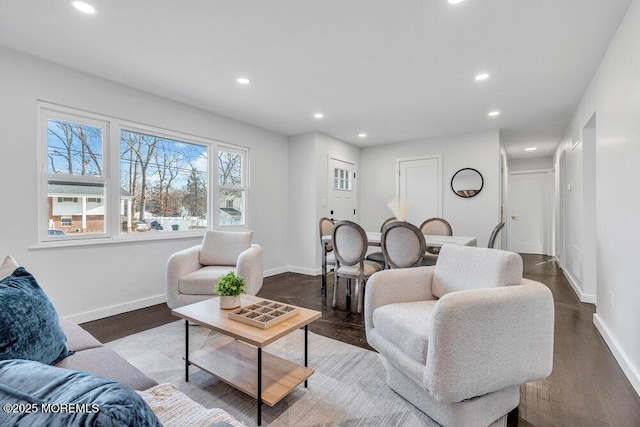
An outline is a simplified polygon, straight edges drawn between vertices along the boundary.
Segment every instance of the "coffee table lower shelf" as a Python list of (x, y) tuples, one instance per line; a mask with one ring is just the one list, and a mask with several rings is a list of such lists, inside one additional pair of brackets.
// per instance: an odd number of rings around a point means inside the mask
[[(231, 338), (220, 340), (196, 353), (189, 358), (189, 363), (215, 376), (226, 383), (256, 399), (257, 399), (258, 352), (257, 348)], [(262, 402), (272, 407), (313, 374), (314, 370), (263, 351), (262, 356)]]

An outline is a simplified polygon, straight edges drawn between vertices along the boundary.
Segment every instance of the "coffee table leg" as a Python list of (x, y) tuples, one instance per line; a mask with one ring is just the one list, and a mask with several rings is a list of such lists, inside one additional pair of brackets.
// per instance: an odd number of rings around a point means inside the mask
[[(305, 325), (304, 328), (304, 361), (305, 367), (308, 367), (308, 325)], [(306, 388), (308, 384), (307, 380), (305, 380), (304, 385), (305, 389)]]
[(189, 321), (185, 319), (185, 381), (188, 382), (189, 380), (189, 326)]
[(261, 427), (261, 417), (262, 395), (262, 348), (258, 348), (258, 358), (257, 362), (258, 366), (257, 388), (257, 425)]

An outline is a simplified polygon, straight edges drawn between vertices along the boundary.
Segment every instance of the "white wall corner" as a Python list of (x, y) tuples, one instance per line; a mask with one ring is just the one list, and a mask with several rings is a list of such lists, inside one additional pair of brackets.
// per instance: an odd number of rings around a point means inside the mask
[(286, 267), (280, 267), (272, 269), (268, 270), (263, 271), (263, 277), (265, 278), (285, 273), (289, 271)]
[(608, 346), (620, 366), (638, 395), (640, 397), (640, 372), (633, 364), (623, 349), (622, 349), (610, 330), (604, 323), (601, 318), (597, 313), (594, 313), (593, 318), (594, 324)]
[(151, 297), (128, 302), (126, 303), (114, 305), (94, 310), (63, 317), (73, 322), (78, 324), (104, 318), (131, 311), (144, 308), (163, 303), (167, 301), (165, 293)]
[(562, 269), (563, 273), (566, 278), (580, 301), (580, 302), (585, 303), (596, 304), (596, 295), (583, 293), (577, 283), (576, 279), (565, 269)]

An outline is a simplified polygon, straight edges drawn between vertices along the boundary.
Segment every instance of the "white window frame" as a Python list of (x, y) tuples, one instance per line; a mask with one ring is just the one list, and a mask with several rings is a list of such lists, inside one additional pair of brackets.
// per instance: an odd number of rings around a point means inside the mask
[[(244, 230), (248, 229), (249, 219), (248, 211), (249, 189), (249, 177), (248, 173), (249, 169), (249, 148), (224, 143), (219, 143), (216, 152), (216, 160), (215, 165), (211, 165), (215, 167), (215, 173), (211, 174), (214, 181), (212, 186), (215, 190), (214, 198), (215, 200), (214, 215), (215, 229), (233, 230), (235, 229)], [(242, 191), (244, 192), (242, 209), (243, 217), (243, 223), (235, 225), (220, 225), (219, 192), (224, 189)], [(219, 152), (226, 152), (242, 156), (241, 182), (243, 183), (239, 186), (222, 186), (218, 184), (218, 164)]]
[[(40, 176), (39, 183), (39, 202), (38, 229), (41, 242), (47, 242), (65, 240), (76, 240), (80, 241), (92, 239), (103, 239), (109, 237), (109, 214), (105, 211), (105, 231), (102, 233), (76, 234), (64, 236), (49, 236), (47, 231), (48, 213), (47, 205), (48, 201), (48, 181), (62, 181), (81, 184), (99, 184), (103, 186), (105, 191), (105, 198), (109, 200), (109, 182), (111, 166), (107, 154), (110, 149), (111, 131), (110, 122), (101, 117), (84, 112), (70, 112), (66, 109), (58, 108), (46, 108), (40, 105), (39, 112), (39, 145), (38, 156)], [(102, 129), (102, 156), (102, 176), (88, 175), (78, 175), (49, 173), (48, 168), (48, 120), (59, 120)]]
[[(209, 183), (208, 198), (207, 229), (238, 229), (247, 230), (249, 226), (248, 206), (249, 202), (249, 148), (189, 134), (75, 109), (43, 101), (38, 101), (38, 159), (38, 243), (31, 248), (39, 248), (86, 245), (187, 238), (202, 236), (206, 230), (202, 229), (181, 231), (177, 233), (170, 232), (150, 233), (121, 233), (120, 212), (120, 147), (121, 131), (139, 132), (183, 142), (207, 146)], [(104, 184), (105, 192), (102, 202), (105, 206), (105, 233), (75, 234), (60, 236), (48, 236), (48, 212), (47, 205), (48, 189), (47, 182), (53, 180), (84, 183), (90, 182)], [(102, 176), (84, 175), (54, 174), (48, 172), (48, 133), (47, 124), (50, 119), (59, 120), (102, 128), (103, 132), (102, 151)], [(242, 187), (229, 187), (238, 190), (244, 190), (243, 214), (244, 221), (242, 225), (220, 226), (219, 221), (218, 151), (238, 153), (243, 156)]]

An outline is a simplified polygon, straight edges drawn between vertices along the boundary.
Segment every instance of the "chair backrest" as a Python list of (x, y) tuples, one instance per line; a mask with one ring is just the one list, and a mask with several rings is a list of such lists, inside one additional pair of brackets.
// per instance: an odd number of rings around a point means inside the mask
[(326, 252), (330, 252), (333, 250), (333, 246), (331, 242), (327, 242), (326, 244), (322, 241), (322, 237), (328, 235), (332, 235), (333, 230), (334, 226), (334, 222), (331, 218), (323, 217), (319, 221), (319, 226), (320, 242), (325, 248)]
[(380, 229), (381, 234), (383, 230), (386, 225), (390, 223), (396, 221), (400, 221), (395, 218), (396, 217), (393, 217), (386, 219), (382, 224), (380, 228)]
[(222, 231), (215, 230), (205, 232), (202, 243), (199, 255), (199, 262), (203, 265), (210, 265), (231, 266), (235, 265), (240, 254), (251, 247), (252, 237), (252, 232), (244, 232)]
[(479, 289), (513, 285), (519, 285), (522, 281), (523, 264), (521, 256), (513, 252), (494, 249), (472, 247), (453, 244), (446, 244), (442, 246), (435, 268), (432, 285), (432, 294), (439, 298), (450, 292), (464, 290)]
[(364, 230), (357, 224), (351, 221), (342, 220), (335, 223), (332, 235), (332, 240), (336, 258), (339, 264), (350, 266), (362, 263), (366, 255), (368, 241)]
[(422, 262), (426, 247), (425, 239), (423, 233), (414, 225), (406, 222), (398, 221), (392, 221), (385, 226), (382, 231), (381, 242), (381, 246), (387, 268), (407, 268), (420, 266)]
[(500, 222), (494, 229), (491, 234), (488, 243), (488, 248), (494, 248), (495, 242), (499, 233), (505, 225), (505, 223), (504, 222)]
[(445, 220), (441, 218), (430, 218), (423, 222), (420, 227), (419, 227), (423, 234), (428, 235), (439, 235), (452, 236), (452, 228), (450, 224)]

